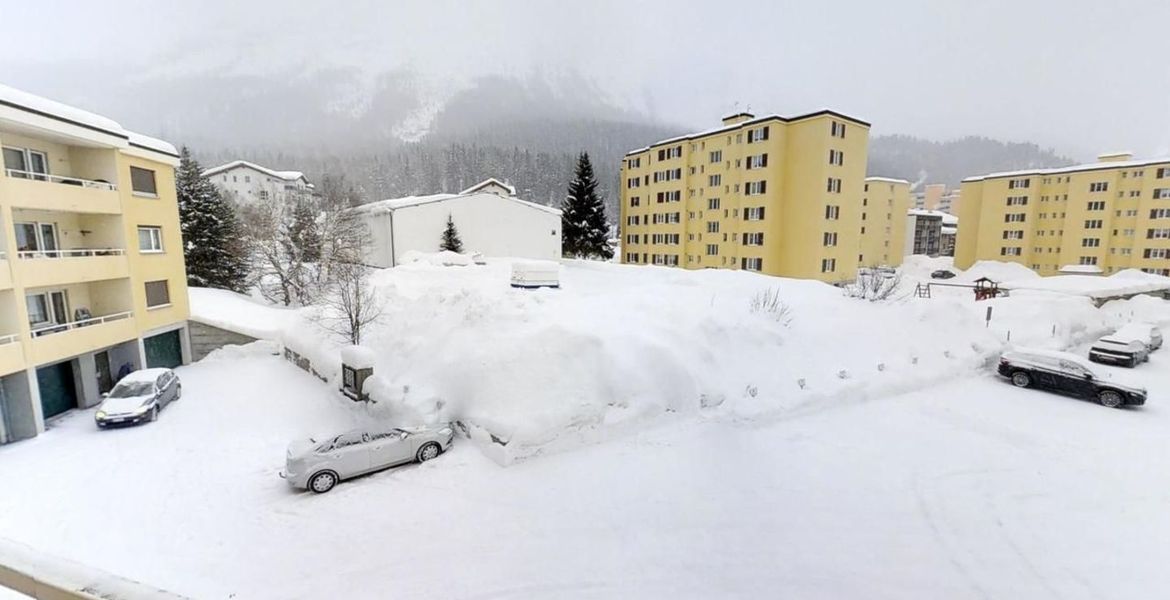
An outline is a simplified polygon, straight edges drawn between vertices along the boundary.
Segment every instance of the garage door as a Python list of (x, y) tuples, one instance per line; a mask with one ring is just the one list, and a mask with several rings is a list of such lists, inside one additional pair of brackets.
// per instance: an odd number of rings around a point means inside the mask
[(37, 375), (40, 397), (43, 413), (43, 418), (47, 419), (71, 409), (77, 405), (72, 365), (70, 361), (60, 363), (37, 369)]
[(179, 329), (145, 338), (144, 342), (147, 365), (150, 368), (160, 367), (173, 368), (182, 365), (182, 359), (180, 335)]

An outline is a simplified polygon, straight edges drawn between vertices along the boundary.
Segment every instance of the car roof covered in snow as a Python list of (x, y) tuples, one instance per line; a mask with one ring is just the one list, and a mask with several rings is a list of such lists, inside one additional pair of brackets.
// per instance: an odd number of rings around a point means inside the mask
[(142, 382), (153, 383), (163, 374), (171, 370), (167, 368), (149, 368), (132, 372), (121, 379), (118, 383), (128, 382), (132, 383), (137, 382)]
[(1075, 363), (1085, 368), (1089, 368), (1085, 359), (1078, 355), (1066, 352), (1042, 349), (1026, 348), (1016, 348), (1003, 354), (1003, 357), (1012, 360), (1027, 360), (1036, 358), (1047, 359), (1064, 360)]

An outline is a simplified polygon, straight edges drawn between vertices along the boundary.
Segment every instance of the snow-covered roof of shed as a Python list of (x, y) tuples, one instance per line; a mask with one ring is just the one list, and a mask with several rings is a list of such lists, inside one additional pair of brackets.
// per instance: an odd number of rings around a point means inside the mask
[(289, 181), (294, 181), (300, 179), (305, 179), (307, 184), (307, 179), (303, 173), (299, 171), (280, 171), (271, 169), (243, 160), (236, 160), (228, 163), (207, 169), (203, 173), (204, 176), (209, 176), (240, 167), (250, 168), (270, 176)]
[(962, 182), (973, 182), (999, 178), (1052, 175), (1122, 168), (1133, 168), (1144, 167), (1162, 164), (1170, 164), (1170, 156), (1139, 160), (1098, 162), (1054, 168), (1025, 170), (998, 172), (965, 178)]
[(487, 192), (479, 192), (468, 194), (456, 194), (444, 193), (420, 196), (411, 196), (400, 198), (388, 199), (365, 204), (355, 208), (356, 212), (367, 213), (388, 212), (401, 209), (459, 198), (485, 197), (498, 198), (517, 203), (559, 216), (563, 212), (559, 209), (520, 199), (514, 196), (505, 197)]
[(178, 152), (172, 144), (159, 139), (126, 130), (117, 122), (109, 118), (8, 86), (0, 84), (0, 106), (5, 106), (60, 122), (73, 125), (126, 140), (128, 144), (178, 158)]

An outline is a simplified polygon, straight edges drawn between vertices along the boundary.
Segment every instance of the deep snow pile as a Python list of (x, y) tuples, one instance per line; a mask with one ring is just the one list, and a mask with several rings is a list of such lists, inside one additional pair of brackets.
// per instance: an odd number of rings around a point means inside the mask
[(209, 325), (230, 330), (259, 339), (276, 339), (294, 322), (295, 310), (276, 307), (228, 290), (193, 287), (188, 287), (191, 320)]
[[(419, 262), (376, 272), (371, 279), (384, 306), (381, 321), (368, 330), (362, 343), (376, 353), (372, 416), (403, 422), (461, 421), (501, 463), (539, 451), (618, 435), (663, 413), (692, 413), (731, 419), (772, 417), (914, 389), (958, 376), (989, 364), (1010, 343), (1062, 349), (1106, 333), (1126, 318), (1122, 315), (1096, 309), (1087, 298), (1052, 295), (1012, 297), (976, 303), (967, 294), (871, 303), (845, 297), (840, 289), (822, 283), (719, 270), (700, 271), (575, 261), (563, 263), (562, 289), (517, 290), (509, 287), (510, 262), (454, 268)], [(281, 342), (312, 360), (317, 371), (336, 379), (342, 342), (331, 340), (304, 310), (282, 333)], [(781, 301), (773, 310), (752, 307), (768, 291)], [(994, 308), (990, 325), (985, 320), (987, 307)]]

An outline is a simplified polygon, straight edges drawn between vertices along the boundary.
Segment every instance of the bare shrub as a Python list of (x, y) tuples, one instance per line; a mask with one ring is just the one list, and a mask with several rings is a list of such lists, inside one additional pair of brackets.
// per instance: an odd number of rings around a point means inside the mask
[(882, 271), (876, 268), (860, 269), (857, 279), (854, 283), (844, 286), (844, 293), (848, 297), (876, 302), (892, 299), (899, 289), (902, 279), (901, 273), (895, 272)]
[(749, 305), (751, 313), (766, 315), (786, 326), (790, 323), (792, 319), (791, 308), (780, 299), (780, 292), (778, 288), (770, 288), (757, 292), (751, 299)]

